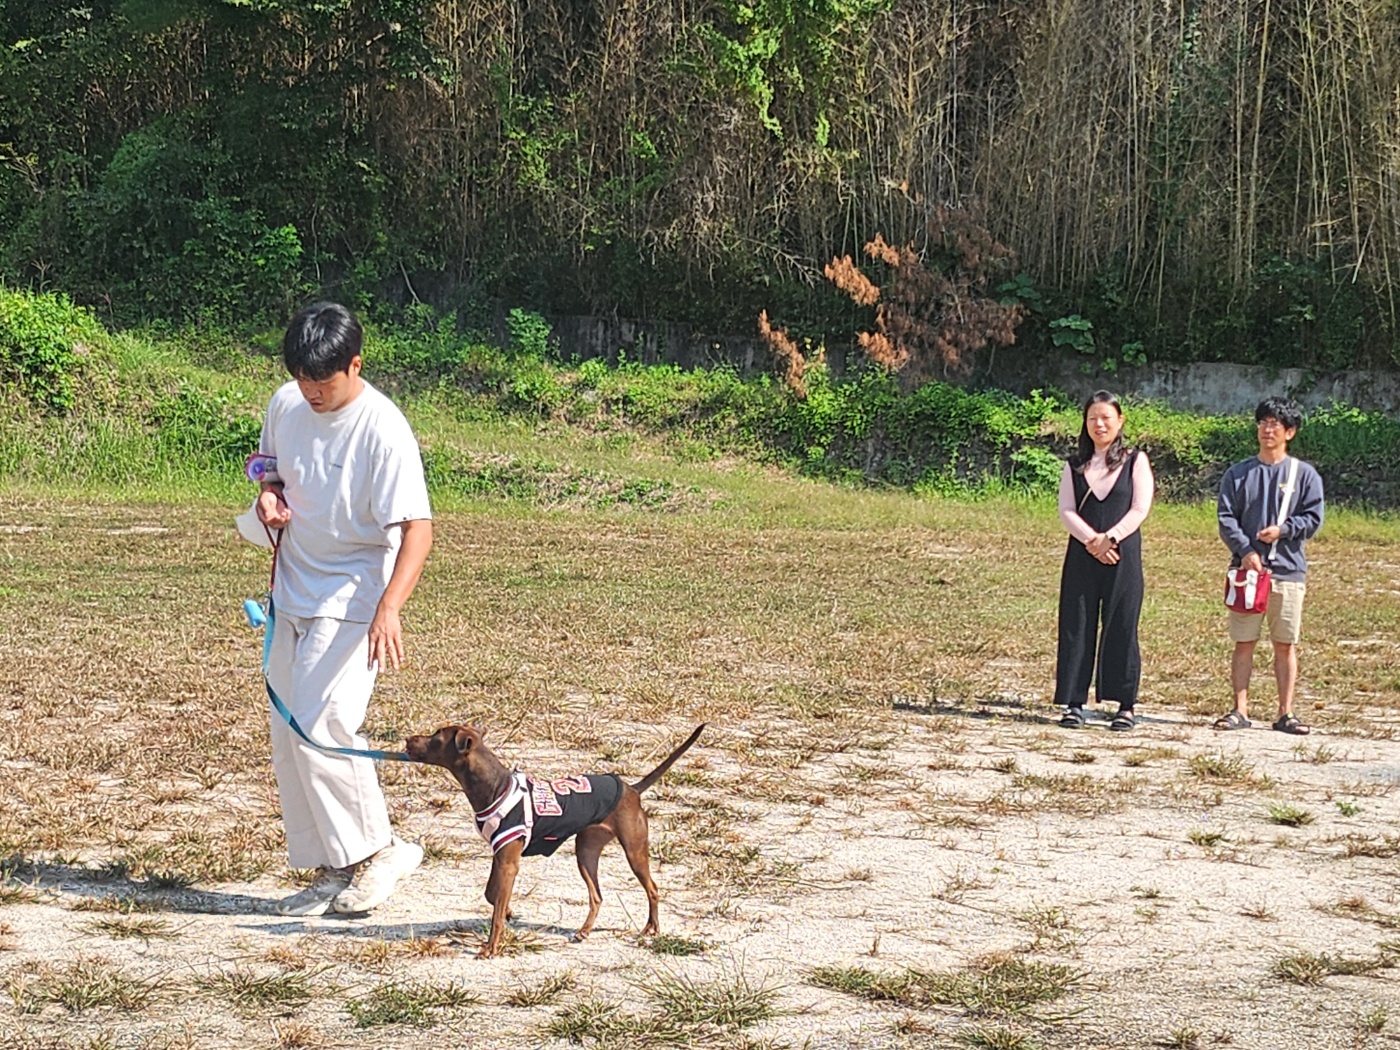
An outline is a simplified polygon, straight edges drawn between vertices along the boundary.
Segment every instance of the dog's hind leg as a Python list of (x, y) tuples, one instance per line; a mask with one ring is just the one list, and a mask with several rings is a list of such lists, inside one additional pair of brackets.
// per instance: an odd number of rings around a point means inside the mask
[(576, 841), (576, 858), (579, 871), (587, 888), (589, 899), (589, 909), (585, 920), (573, 937), (573, 941), (581, 941), (587, 938), (594, 926), (602, 900), (598, 880), (598, 862), (602, 851), (615, 837), (611, 829), (600, 823), (584, 828), (579, 834)]
[(629, 828), (626, 835), (619, 834), (619, 841), (623, 847), (631, 869), (645, 891), (648, 902), (648, 921), (639, 936), (653, 936), (659, 933), (659, 892), (650, 872), (649, 861), (649, 837), (645, 817)]

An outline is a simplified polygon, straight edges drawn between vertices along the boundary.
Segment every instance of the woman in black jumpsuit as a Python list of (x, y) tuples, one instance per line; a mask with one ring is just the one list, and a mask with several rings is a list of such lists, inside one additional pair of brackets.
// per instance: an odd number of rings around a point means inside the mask
[[(1089, 687), (1097, 670), (1096, 697), (1100, 702), (1117, 702), (1119, 708), (1109, 728), (1121, 731), (1133, 729), (1141, 668), (1138, 629), (1144, 586), (1139, 526), (1151, 505), (1153, 482), (1145, 455), (1122, 447), (1122, 409), (1114, 395), (1100, 390), (1086, 402), (1078, 453), (1069, 460), (1061, 487), (1060, 516), (1071, 532), (1061, 576), (1055, 702), (1066, 709), (1060, 724), (1069, 728), (1082, 728)], [(1093, 482), (1102, 484), (1113, 481), (1102, 498), (1093, 491)]]

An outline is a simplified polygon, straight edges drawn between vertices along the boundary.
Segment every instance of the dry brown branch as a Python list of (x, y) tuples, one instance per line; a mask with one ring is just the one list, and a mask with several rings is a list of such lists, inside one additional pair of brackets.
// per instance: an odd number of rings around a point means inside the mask
[(829, 279), (861, 306), (875, 305), (874, 331), (858, 333), (858, 343), (872, 362), (900, 375), (912, 387), (938, 374), (965, 372), (970, 368), (977, 352), (991, 343), (1003, 346), (1015, 343), (1015, 329), (1023, 314), (1019, 304), (1005, 305), (992, 298), (989, 286), (993, 278), (1008, 270), (1014, 254), (991, 235), (975, 210), (937, 205), (930, 210), (927, 226), (929, 248), (921, 255), (911, 243), (893, 247), (879, 232), (865, 246), (866, 255), (889, 268), (889, 278), (878, 287), (847, 256), (835, 259), (824, 270)]
[(870, 306), (879, 301), (880, 289), (869, 280), (857, 267), (849, 254), (832, 260), (823, 270), (826, 277), (861, 306)]
[(760, 335), (783, 367), (782, 379), (785, 385), (801, 400), (805, 400), (807, 395), (804, 377), (806, 366), (806, 359), (797, 345), (790, 337), (785, 329), (772, 327), (765, 309), (759, 314), (758, 324)]

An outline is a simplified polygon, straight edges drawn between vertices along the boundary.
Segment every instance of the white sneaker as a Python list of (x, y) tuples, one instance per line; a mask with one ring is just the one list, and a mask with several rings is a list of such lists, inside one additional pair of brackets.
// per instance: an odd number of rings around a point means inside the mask
[(326, 867), (318, 869), (317, 876), (311, 885), (304, 890), (278, 901), (275, 907), (278, 914), (286, 916), (318, 916), (327, 912), (338, 895), (351, 885), (351, 874), (347, 871)]
[(338, 913), (349, 914), (368, 912), (386, 901), (393, 891), (399, 879), (409, 874), (419, 867), (423, 857), (423, 847), (394, 837), (389, 844), (360, 865), (353, 884), (343, 890), (335, 897), (333, 907)]

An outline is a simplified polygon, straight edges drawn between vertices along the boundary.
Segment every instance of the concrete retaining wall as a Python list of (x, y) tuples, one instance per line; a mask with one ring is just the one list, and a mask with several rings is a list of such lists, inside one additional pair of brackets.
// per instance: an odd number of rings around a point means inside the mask
[[(1166, 364), (1121, 369), (1115, 374), (1083, 371), (1083, 361), (1067, 354), (1059, 358), (1035, 358), (1019, 355), (1015, 346), (984, 356), (982, 365), (964, 381), (972, 385), (995, 387), (1023, 394), (1037, 388), (1055, 387), (1079, 401), (1100, 388), (1162, 401), (1176, 409), (1215, 414), (1249, 413), (1265, 395), (1288, 394), (1310, 409), (1336, 401), (1369, 411), (1380, 411), (1400, 418), (1400, 373), (1359, 371), (1316, 373), (1301, 369), (1220, 363)], [(756, 335), (712, 335), (683, 324), (641, 322), (622, 318), (577, 316), (549, 317), (560, 354), (565, 360), (603, 358), (616, 362), (621, 356), (648, 364), (667, 363), (686, 368), (713, 368), (728, 363), (744, 373), (769, 370), (772, 358)], [(844, 352), (828, 351), (828, 363), (839, 373), (845, 366)]]

